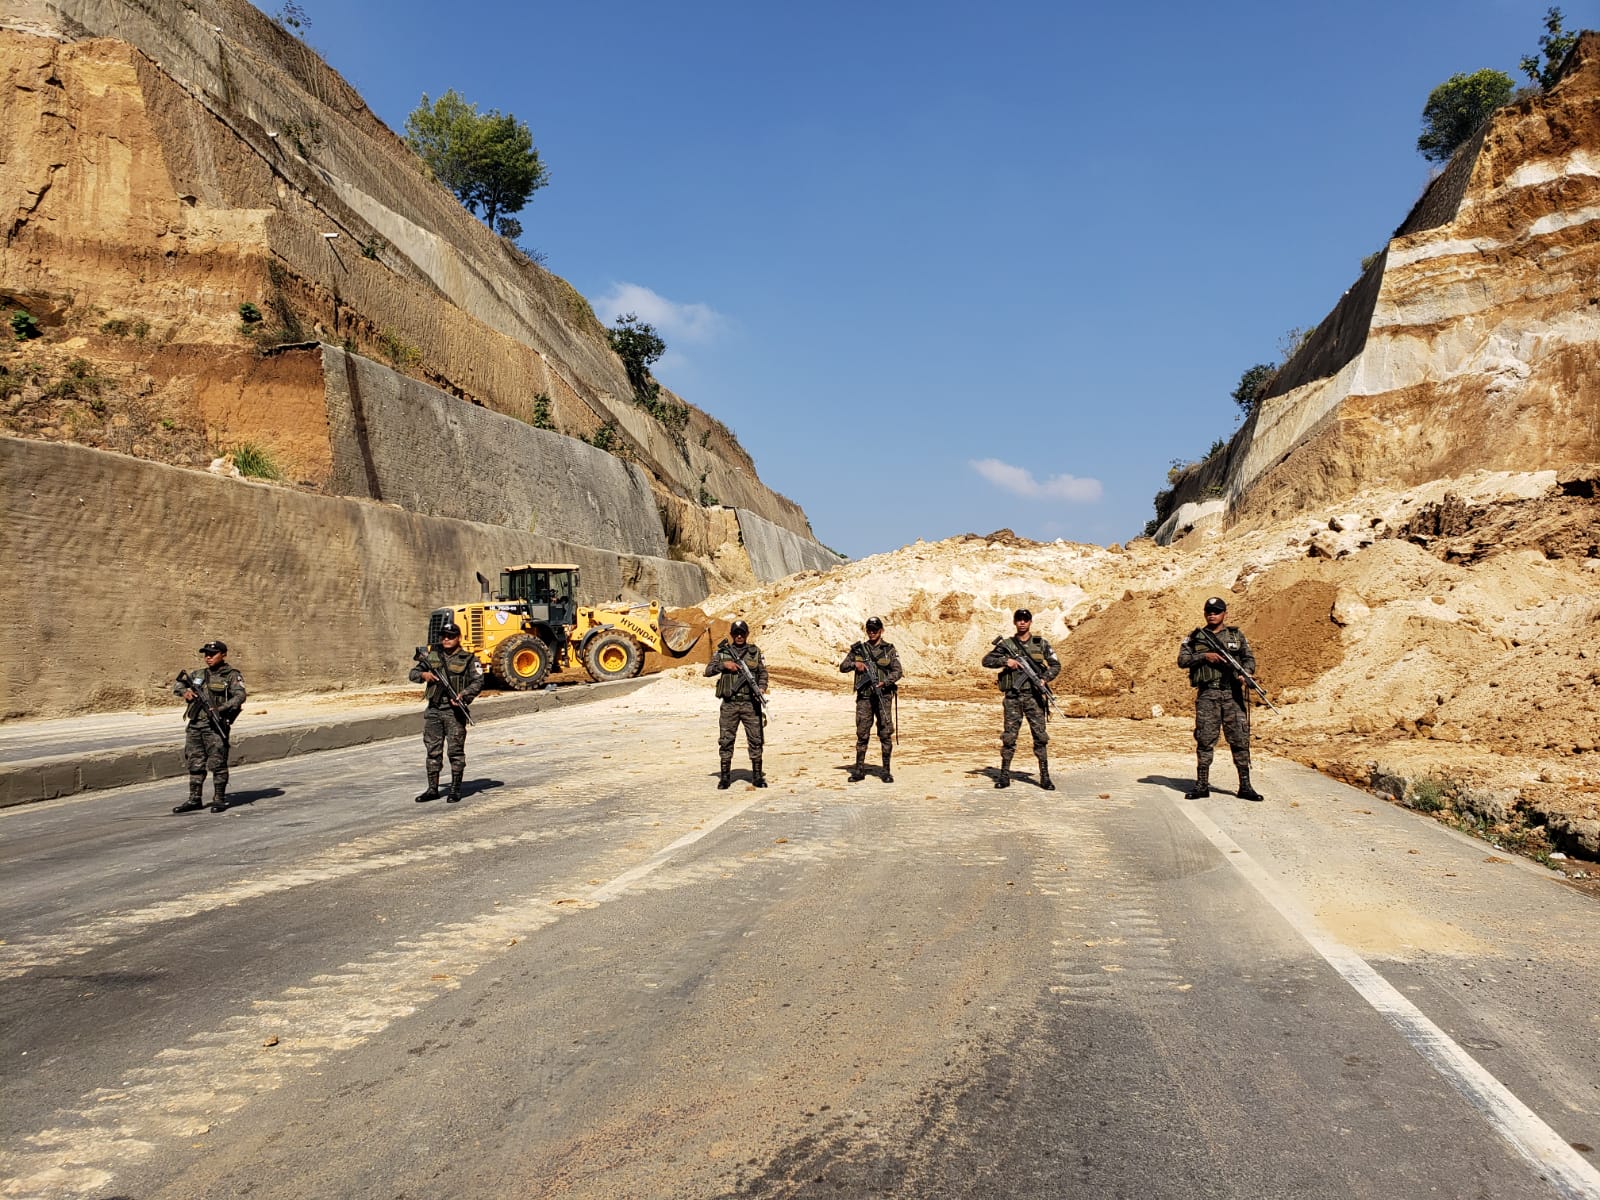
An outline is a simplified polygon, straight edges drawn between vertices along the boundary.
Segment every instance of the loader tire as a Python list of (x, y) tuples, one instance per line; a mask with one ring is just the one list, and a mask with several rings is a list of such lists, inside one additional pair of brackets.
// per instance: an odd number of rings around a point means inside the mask
[(584, 663), (587, 671), (595, 681), (621, 680), (633, 677), (642, 666), (642, 651), (631, 639), (619, 633), (604, 633), (592, 639), (584, 650)]
[(520, 634), (507, 639), (498, 648), (495, 655), (495, 672), (508, 686), (516, 690), (532, 690), (542, 686), (551, 668), (554, 654), (548, 644), (534, 634)]

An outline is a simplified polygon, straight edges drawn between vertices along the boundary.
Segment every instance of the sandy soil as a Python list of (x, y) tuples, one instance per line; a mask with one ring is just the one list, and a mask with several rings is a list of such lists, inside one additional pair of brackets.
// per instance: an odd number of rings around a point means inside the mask
[(714, 625), (709, 647), (737, 615), (750, 621), (779, 686), (844, 691), (836, 663), (868, 614), (882, 616), (906, 666), (905, 696), (950, 704), (916, 710), (937, 731), (921, 752), (937, 754), (947, 742), (964, 754), (993, 740), (992, 719), (961, 701), (994, 701), (993, 676), (978, 664), (994, 638), (1011, 632), (1011, 610), (1026, 605), (1064, 663), (1056, 689), (1071, 720), (1060, 725), (1060, 753), (1165, 750), (1188, 757), (1191, 693), (1175, 654), (1209, 594), (1223, 594), (1257, 654), (1261, 680), (1281, 712), (1256, 707), (1256, 744), (1539, 857), (1600, 858), (1600, 513), (1595, 470), (1564, 475), (1485, 473), (1402, 492), (1366, 493), (1330, 511), (1236, 534), (1197, 533), (1168, 548), (1142, 539), (1126, 547), (1029, 542), (1006, 532), (908, 546), (821, 574), (806, 573), (760, 589), (717, 596), (677, 617)]

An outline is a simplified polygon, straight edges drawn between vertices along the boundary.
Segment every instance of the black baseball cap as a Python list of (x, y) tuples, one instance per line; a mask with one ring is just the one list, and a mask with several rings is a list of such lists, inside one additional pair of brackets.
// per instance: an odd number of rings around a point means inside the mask
[(1219, 596), (1212, 596), (1205, 601), (1204, 606), (1205, 613), (1220, 613), (1227, 611), (1227, 605), (1225, 600)]
[(228, 651), (227, 645), (219, 640), (214, 640), (206, 643), (199, 648), (198, 652), (203, 655), (219, 654), (226, 655)]
[(441, 626), (440, 633), (441, 638), (446, 637), (452, 637), (459, 638), (461, 635), (461, 629), (456, 623), (451, 622)]
[(1025, 608), (1019, 608), (1014, 613), (1013, 618), (1014, 622), (1021, 621), (1027, 621), (1031, 622), (1033, 615), (1029, 609)]
[(865, 629), (869, 632), (880, 631), (884, 628), (883, 621), (878, 617), (874, 616), (868, 618), (865, 623)]

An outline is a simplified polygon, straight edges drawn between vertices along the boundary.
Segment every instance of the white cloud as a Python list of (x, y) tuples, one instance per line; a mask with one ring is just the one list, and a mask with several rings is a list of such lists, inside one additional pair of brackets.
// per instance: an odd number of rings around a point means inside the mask
[(614, 284), (593, 303), (594, 311), (604, 324), (611, 325), (622, 315), (631, 313), (653, 326), (669, 345), (678, 342), (705, 344), (716, 340), (727, 329), (728, 319), (704, 303), (676, 303), (641, 285), (623, 282)]
[(1069, 475), (1055, 475), (1040, 483), (1027, 469), (1009, 464), (997, 459), (970, 460), (971, 467), (981, 476), (998, 488), (1024, 497), (1082, 502), (1098, 501), (1102, 494), (1102, 485), (1099, 480), (1091, 478), (1079, 478)]

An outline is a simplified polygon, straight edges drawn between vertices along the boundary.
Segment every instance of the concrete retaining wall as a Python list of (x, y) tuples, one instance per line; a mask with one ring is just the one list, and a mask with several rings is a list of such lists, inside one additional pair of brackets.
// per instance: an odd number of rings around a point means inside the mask
[(648, 479), (639, 467), (571, 437), (538, 428), (488, 409), (472, 405), (368, 359), (325, 345), (322, 351), (333, 462), (332, 490), (344, 495), (391, 502), (423, 514), (508, 526), (559, 540), (663, 559), (669, 548)]
[(494, 581), (501, 566), (530, 560), (573, 561), (582, 567), (582, 600), (655, 598), (673, 606), (697, 603), (708, 593), (702, 569), (692, 564), (577, 545), (515, 530), (412, 513), (395, 507), (228, 479), (66, 444), (0, 438), (0, 516), (9, 568), (0, 582), (0, 603), (13, 618), (11, 636), (0, 641), (0, 677), (6, 681), (0, 716), (44, 716), (160, 703), (177, 668), (196, 665), (195, 647), (208, 638), (222, 637), (252, 689), (282, 691), (393, 682), (403, 677), (432, 607), (478, 598), (477, 572)]
[(827, 570), (845, 561), (815, 541), (805, 538), (743, 508), (736, 510), (741, 537), (756, 577), (763, 582), (771, 582), (804, 570)]

